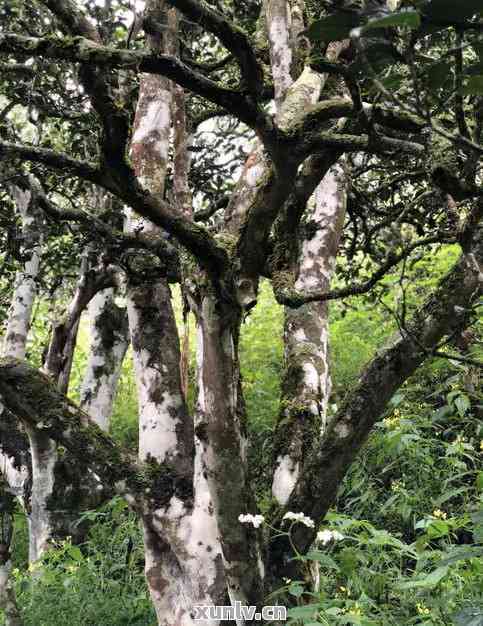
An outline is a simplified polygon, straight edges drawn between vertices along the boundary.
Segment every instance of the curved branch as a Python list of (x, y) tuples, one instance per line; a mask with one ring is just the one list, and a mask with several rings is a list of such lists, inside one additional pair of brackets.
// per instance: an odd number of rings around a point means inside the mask
[(11, 157), (40, 163), (53, 168), (70, 173), (83, 179), (96, 184), (102, 184), (103, 174), (101, 170), (92, 164), (76, 160), (67, 154), (44, 148), (29, 145), (13, 143), (0, 139), (0, 158)]
[(236, 58), (239, 64), (243, 79), (249, 91), (255, 95), (263, 91), (263, 70), (256, 57), (253, 46), (245, 32), (235, 24), (231, 23), (224, 15), (216, 11), (203, 0), (168, 0), (168, 4), (178, 9), (190, 19), (202, 26), (219, 38), (222, 43)]
[(149, 51), (135, 51), (123, 49), (117, 49), (99, 44), (83, 37), (77, 36), (73, 38), (31, 37), (9, 33), (0, 34), (0, 53), (34, 56), (52, 59), (71, 61), (98, 67), (120, 68), (165, 76), (181, 86), (225, 109), (236, 116), (252, 128), (264, 129), (268, 123), (265, 119), (265, 114), (241, 91), (226, 88), (194, 71), (175, 57), (169, 55), (155, 54)]
[(398, 255), (390, 254), (385, 263), (380, 266), (366, 281), (343, 288), (327, 291), (314, 291), (306, 293), (300, 292), (293, 287), (293, 282), (287, 285), (287, 279), (291, 280), (285, 273), (279, 272), (275, 272), (272, 277), (274, 294), (279, 303), (293, 308), (297, 308), (309, 302), (333, 300), (355, 295), (360, 295), (368, 292), (393, 268), (406, 258), (416, 249), (420, 247), (436, 243), (456, 243), (456, 237), (440, 236), (433, 236), (418, 240), (406, 248)]

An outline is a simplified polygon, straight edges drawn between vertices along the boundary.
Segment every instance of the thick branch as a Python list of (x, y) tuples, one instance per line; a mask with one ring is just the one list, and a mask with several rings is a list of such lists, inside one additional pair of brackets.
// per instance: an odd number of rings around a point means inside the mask
[(48, 149), (27, 145), (18, 144), (6, 141), (0, 139), (0, 159), (7, 157), (19, 158), (23, 160), (41, 163), (47, 166), (70, 173), (83, 179), (97, 184), (101, 184), (102, 175), (101, 170), (91, 164), (76, 160), (67, 154)]
[(190, 91), (207, 99), (237, 116), (242, 121), (252, 128), (265, 127), (266, 122), (264, 113), (241, 91), (228, 89), (194, 71), (175, 57), (169, 55), (155, 54), (149, 51), (135, 51), (104, 46), (83, 37), (65, 38), (66, 39), (48, 37), (38, 38), (6, 33), (0, 35), (0, 53), (34, 56), (80, 63), (98, 67), (120, 68), (165, 76)]
[(103, 483), (113, 486), (119, 491), (130, 495), (133, 503), (142, 506), (144, 499), (154, 501), (160, 506), (168, 503), (172, 496), (178, 494), (186, 500), (186, 493), (192, 489), (191, 482), (160, 465), (153, 462), (137, 465), (126, 451), (121, 448), (95, 424), (90, 422), (88, 416), (67, 398), (58, 392), (49, 378), (25, 362), (13, 359), (1, 359), (0, 364), (0, 393), (3, 403), (10, 413), (27, 427), (39, 432), (65, 447), (78, 460), (80, 473), (89, 469), (99, 475)]
[(63, 24), (71, 34), (85, 37), (94, 41), (100, 42), (100, 36), (95, 26), (86, 18), (84, 14), (80, 12), (77, 3), (73, 0), (43, 0), (43, 4), (48, 7), (51, 11)]

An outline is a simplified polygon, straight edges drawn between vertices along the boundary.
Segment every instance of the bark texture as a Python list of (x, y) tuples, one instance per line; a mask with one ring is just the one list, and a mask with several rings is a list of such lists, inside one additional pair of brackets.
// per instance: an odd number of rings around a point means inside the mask
[[(315, 302), (306, 304), (296, 309), (285, 308), (284, 333), (284, 355), (285, 367), (282, 382), (281, 413), (277, 429), (274, 449), (276, 456), (272, 492), (276, 500), (283, 505), (287, 503), (299, 476), (303, 460), (312, 446), (326, 430), (328, 405), (330, 394), (328, 302)], [(313, 289), (328, 290), (333, 272), (345, 214), (347, 176), (342, 166), (338, 165), (332, 168), (317, 187), (309, 202), (309, 211), (299, 230), (300, 251), (298, 261), (293, 269), (296, 288), (306, 293)]]
[(10, 548), (13, 532), (13, 515), (15, 503), (14, 495), (10, 491), (5, 481), (0, 480), (0, 608), (3, 612), (5, 621), (5, 626), (23, 626), (23, 622), (16, 601), (15, 593), (12, 584), (10, 576), (12, 565), (11, 561)]
[[(199, 454), (196, 460), (193, 421), (188, 411), (181, 379), (179, 339), (171, 301), (170, 289), (165, 278), (161, 277), (153, 281), (131, 278), (128, 285), (128, 311), (139, 401), (139, 447), (141, 460), (158, 463), (183, 476), (187, 486), (185, 491), (175, 495), (161, 506), (155, 503), (144, 511), (143, 522), (146, 556), (146, 577), (160, 626), (192, 626), (195, 605), (224, 603), (225, 583), (219, 544), (217, 523), (206, 481), (200, 466)], [(137, 174), (144, 186), (158, 198), (163, 198), (172, 123), (174, 110), (175, 157), (178, 168), (174, 180), (174, 196), (179, 213), (191, 216), (190, 197), (186, 176), (189, 163), (186, 147), (187, 133), (182, 96), (163, 78), (144, 75), (141, 82), (131, 147), (131, 157)], [(163, 237), (162, 232), (151, 224), (131, 218), (127, 226), (132, 232), (141, 229), (155, 237)], [(165, 41), (151, 36), (149, 43), (154, 50), (172, 49), (175, 44), (168, 36)], [(148, 12), (159, 17), (163, 9), (163, 3), (154, 1), (148, 4)], [(176, 20), (170, 11), (169, 20)]]
[(88, 360), (80, 392), (80, 405), (103, 430), (108, 431), (110, 418), (123, 360), (129, 343), (128, 334), (127, 312), (125, 308), (117, 305), (115, 301), (115, 293), (113, 289), (107, 289), (95, 295), (89, 306), (90, 322), (90, 333), (91, 341)]
[(3, 355), (22, 359), (25, 358), (27, 339), (31, 321), (33, 305), (37, 291), (36, 282), (39, 273), (42, 238), (42, 223), (41, 214), (35, 203), (29, 190), (23, 190), (13, 185), (11, 192), (16, 208), (22, 219), (23, 254), (26, 258), (23, 268), (17, 272), (11, 304), (8, 315), (7, 325), (3, 343)]

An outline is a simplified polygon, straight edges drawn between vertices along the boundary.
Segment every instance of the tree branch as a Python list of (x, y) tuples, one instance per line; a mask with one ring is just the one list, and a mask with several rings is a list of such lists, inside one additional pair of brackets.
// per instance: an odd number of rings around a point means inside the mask
[(143, 508), (147, 502), (154, 508), (166, 505), (177, 492), (186, 500), (186, 494), (192, 492), (192, 479), (175, 474), (173, 469), (152, 461), (141, 464), (135, 463), (131, 456), (118, 445), (94, 423), (90, 421), (88, 416), (69, 399), (57, 391), (49, 377), (41, 373), (26, 362), (13, 359), (0, 359), (0, 393), (2, 402), (15, 419), (63, 446), (78, 460), (80, 473), (89, 469), (99, 475), (104, 483), (129, 496), (131, 503), (139, 508)]
[[(135, 51), (123, 49), (117, 49), (99, 44), (83, 37), (77, 36), (73, 38), (31, 37), (9, 33), (0, 34), (0, 53), (33, 56), (75, 62), (98, 67), (120, 68), (165, 76), (190, 91), (205, 98), (233, 114), (252, 128), (264, 129), (268, 123), (262, 110), (248, 98), (243, 91), (228, 89), (194, 71), (175, 57), (169, 55), (155, 54), (149, 51)], [(93, 85), (89, 86), (88, 92), (93, 96)]]
[(121, 249), (133, 248), (146, 250), (157, 256), (166, 267), (168, 277), (172, 280), (179, 280), (179, 252), (161, 236), (154, 238), (149, 237), (141, 233), (124, 233), (115, 229), (95, 215), (81, 210), (69, 209), (61, 209), (52, 203), (40, 187), (29, 176), (29, 186), (35, 195), (38, 205), (45, 213), (49, 217), (57, 221), (75, 222), (81, 224), (85, 231), (95, 233)]
[(275, 297), (279, 303), (293, 308), (297, 308), (309, 302), (341, 299), (350, 296), (363, 294), (369, 292), (388, 272), (411, 254), (417, 248), (436, 243), (456, 243), (456, 237), (450, 237), (446, 235), (437, 235), (418, 240), (404, 249), (400, 254), (389, 254), (387, 260), (366, 281), (339, 289), (327, 291), (315, 291), (304, 293), (297, 291), (293, 286), (293, 277), (289, 276), (282, 272), (275, 272), (272, 277), (272, 281)]
[(11, 156), (44, 164), (50, 167), (68, 172), (101, 186), (116, 195), (140, 214), (145, 217), (177, 238), (180, 243), (196, 256), (202, 266), (206, 268), (212, 276), (217, 277), (221, 275), (227, 267), (228, 259), (225, 249), (216, 242), (206, 229), (171, 211), (168, 205), (156, 198), (141, 187), (133, 172), (129, 169), (121, 170), (114, 180), (110, 172), (99, 170), (92, 166), (75, 160), (67, 155), (46, 149), (31, 146), (19, 145), (0, 140), (0, 156)]
[(103, 174), (100, 169), (91, 164), (76, 160), (64, 153), (59, 152), (44, 148), (28, 145), (17, 144), (0, 139), (0, 158), (11, 157), (43, 164), (49, 167), (64, 171), (88, 181), (97, 184), (102, 184)]
[(227, 50), (231, 52), (238, 61), (243, 79), (249, 91), (257, 97), (263, 90), (263, 70), (256, 57), (253, 46), (245, 32), (235, 24), (231, 23), (224, 15), (216, 11), (203, 0), (168, 0), (168, 4), (178, 9), (193, 21), (199, 24), (218, 37)]

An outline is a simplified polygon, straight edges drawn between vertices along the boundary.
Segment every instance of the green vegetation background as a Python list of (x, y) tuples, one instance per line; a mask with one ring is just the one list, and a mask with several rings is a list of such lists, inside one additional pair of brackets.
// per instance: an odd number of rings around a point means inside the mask
[[(481, 370), (456, 361), (438, 358), (429, 360), (397, 394), (344, 483), (336, 507), (322, 527), (340, 532), (345, 539), (313, 550), (305, 560), (320, 564), (320, 582), (317, 591), (306, 581), (287, 581), (276, 601), (296, 601), (289, 623), (382, 626), (413, 624), (471, 626), (483, 626), (483, 419)], [(152, 626), (155, 619), (144, 584), (142, 538), (138, 525), (122, 499), (116, 498), (100, 509), (84, 514), (91, 522), (88, 541), (79, 547), (65, 541), (47, 554), (34, 577), (27, 569), (27, 531), (25, 519), (19, 511), (16, 524), (14, 576), (26, 626)], [(397, 275), (388, 277), (376, 295), (331, 304), (331, 348), (333, 387), (330, 410), (334, 411), (364, 365), (396, 328), (394, 313), (405, 299), (409, 313), (453, 263), (457, 253), (452, 247), (419, 259), (408, 268), (406, 280)], [(262, 512), (270, 502), (270, 436), (277, 416), (282, 366), (282, 309), (275, 302), (268, 283), (262, 285), (260, 302), (244, 323), (241, 345), (242, 367), (252, 445), (250, 451), (254, 485)], [(124, 364), (112, 421), (112, 436), (134, 452), (137, 445), (136, 399), (131, 356)], [(88, 329), (83, 322), (74, 366), (71, 393), (76, 399), (88, 350)], [(32, 361), (38, 361), (46, 330), (42, 305), (38, 306), (30, 349)], [(482, 319), (474, 327), (476, 337), (470, 350), (472, 358), (481, 358)], [(194, 382), (194, 357), (190, 373)]]

